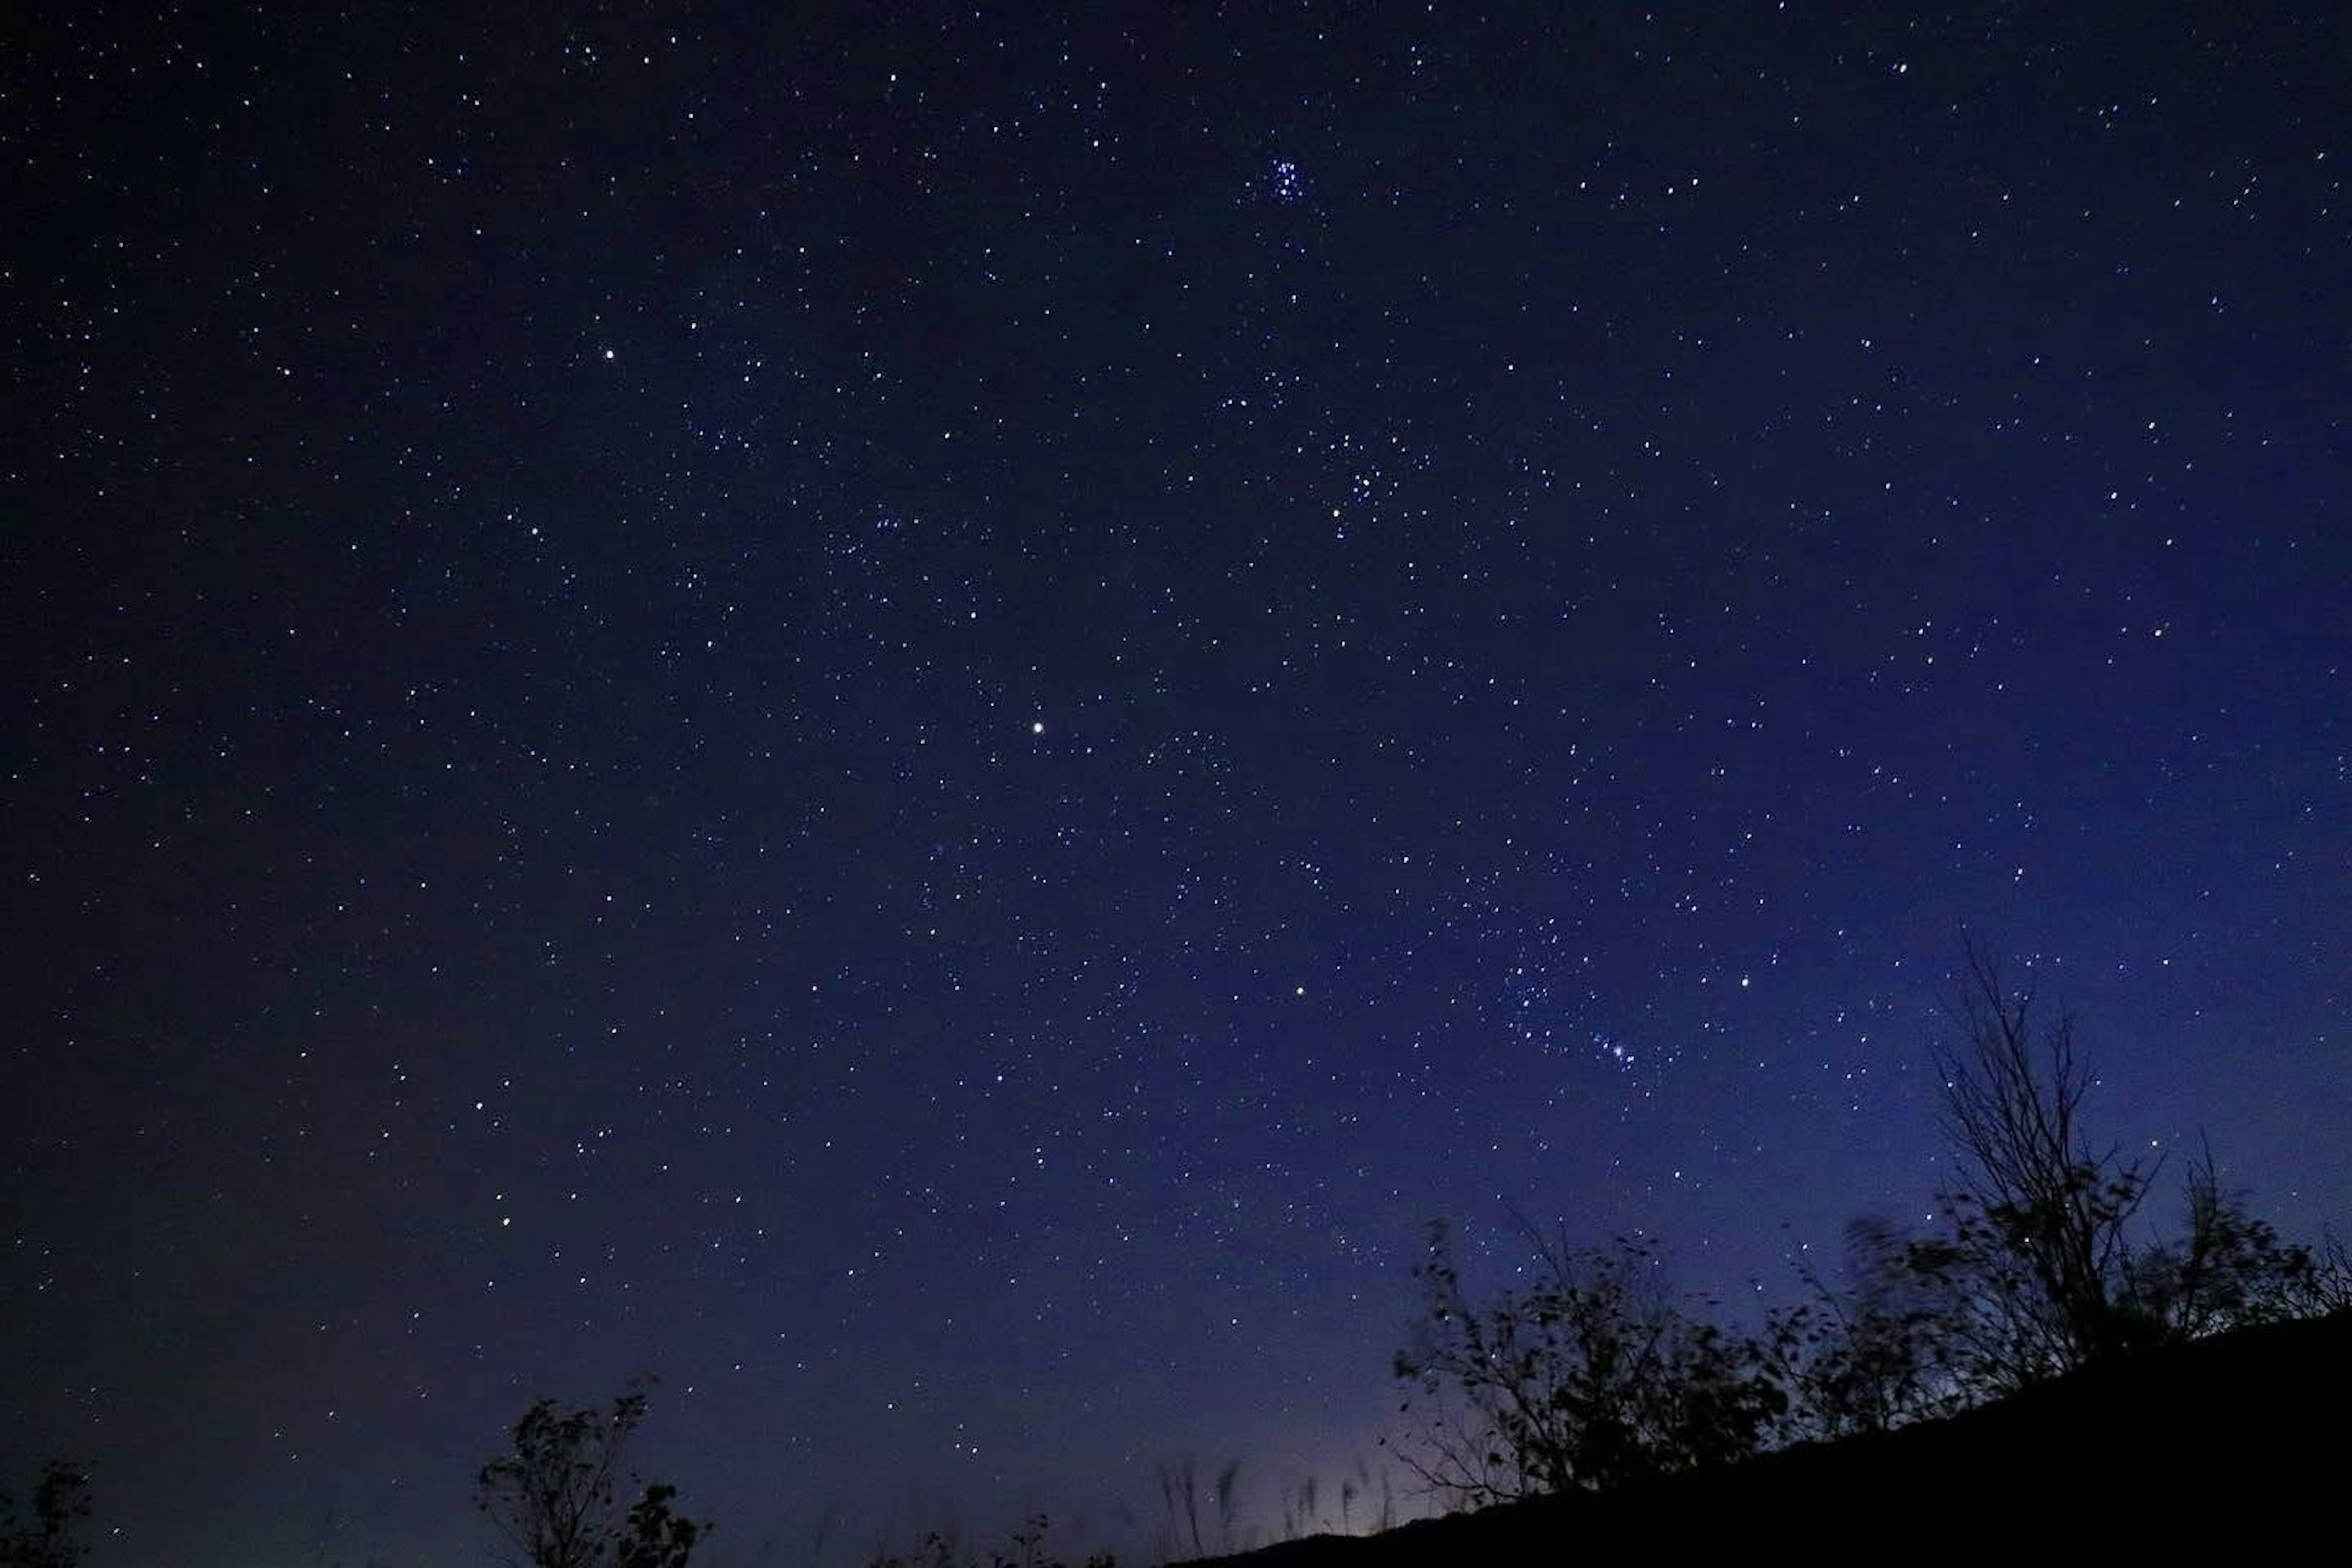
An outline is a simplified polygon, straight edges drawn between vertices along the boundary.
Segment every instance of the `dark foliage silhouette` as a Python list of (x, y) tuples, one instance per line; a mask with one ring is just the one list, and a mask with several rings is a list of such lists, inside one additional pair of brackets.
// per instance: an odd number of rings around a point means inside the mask
[[(1048, 1548), (1049, 1521), (1045, 1515), (1036, 1513), (1013, 1532), (1007, 1548), (989, 1550), (985, 1558), (961, 1548), (947, 1535), (939, 1531), (927, 1532), (910, 1553), (882, 1552), (868, 1561), (866, 1568), (1070, 1568), (1069, 1563)], [(1107, 1553), (1087, 1557), (1078, 1568), (1115, 1568), (1114, 1559)]]
[(45, 1465), (29, 1500), (29, 1513), (20, 1517), (15, 1497), (0, 1491), (0, 1568), (73, 1568), (82, 1561), (89, 1548), (82, 1539), (82, 1527), (90, 1511), (89, 1475), (78, 1465), (54, 1460)]
[(1425, 1297), (1412, 1344), (1395, 1356), (1394, 1373), (1411, 1390), (1403, 1408), (1412, 1426), (1397, 1447), (1402, 1461), (1434, 1490), (1472, 1507), (1576, 1489), (1601, 1489), (1749, 1455), (1763, 1446), (1788, 1406), (1765, 1347), (1681, 1310), (1658, 1288), (1646, 1247), (1622, 1240), (1614, 1249), (1573, 1248), (1522, 1223), (1536, 1265), (1536, 1283), (1476, 1307), (1465, 1296), (1444, 1224), (1432, 1226), (1427, 1256), (1417, 1270)]
[(2170, 1342), (2326, 1310), (2326, 1275), (2309, 1247), (2283, 1241), (2270, 1225), (2250, 1214), (2244, 1194), (2223, 1186), (2209, 1147), (2190, 1165), (2184, 1183), (2184, 1230), (2177, 1237), (2149, 1237), (2140, 1218), (2162, 1164), (2094, 1141), (2083, 1110), (2095, 1077), (2076, 1050), (2072, 1014), (2042, 1015), (2031, 984), (2011, 987), (1997, 959), (1970, 941), (1952, 1012), (1958, 1037), (1934, 1053), (1944, 1091), (1944, 1122), (1961, 1172), (1957, 1186), (1938, 1196), (1948, 1217), (1940, 1230), (1907, 1243), (1906, 1268), (1929, 1305), (1926, 1338), (1954, 1393), (1969, 1401), (1995, 1396), (2067, 1372)]
[(1942, 1294), (1953, 1348), (1968, 1383), (1990, 1390), (2012, 1389), (2146, 1344), (2151, 1324), (2127, 1300), (2128, 1229), (2150, 1193), (2156, 1164), (2092, 1142), (2083, 1112), (2094, 1078), (2075, 1049), (2074, 1016), (2063, 1010), (2045, 1017), (2032, 984), (2011, 988), (1997, 958), (1971, 939), (1965, 946), (1963, 973), (1948, 1006), (1958, 1038), (1933, 1049), (1943, 1089), (1942, 1120), (1960, 1172), (1956, 1185), (1938, 1196), (1951, 1218), (1943, 1233), (1912, 1247), (1914, 1270)]
[(711, 1528), (675, 1512), (676, 1487), (661, 1483), (647, 1484), (623, 1513), (618, 1499), (641, 1482), (625, 1470), (625, 1450), (646, 1414), (646, 1396), (640, 1383), (614, 1400), (608, 1412), (593, 1407), (565, 1408), (551, 1398), (535, 1402), (513, 1428), (511, 1451), (491, 1459), (478, 1475), (477, 1507), (496, 1524), (507, 1545), (507, 1561), (524, 1568), (684, 1568), (694, 1547)]
[(2331, 1232), (2324, 1237), (2322, 1246), (2312, 1254), (2312, 1269), (2297, 1283), (2294, 1316), (2311, 1318), (2340, 1313), (2352, 1315), (2352, 1252), (2339, 1236)]
[(1732, 1333), (1677, 1306), (1661, 1291), (1645, 1247), (1574, 1249), (1520, 1223), (1535, 1257), (1534, 1283), (1476, 1304), (1466, 1297), (1444, 1224), (1434, 1225), (1422, 1265), (1423, 1313), (1393, 1371), (1408, 1385), (1407, 1430), (1392, 1446), (1432, 1491), (1468, 1507), (1643, 1482), (1800, 1441), (1879, 1434), (1955, 1414), (2065, 1375), (2227, 1331), (2352, 1308), (2352, 1260), (2332, 1237), (2324, 1252), (2285, 1241), (2223, 1180), (2209, 1148), (2189, 1163), (2179, 1233), (2158, 1234), (2144, 1215), (2164, 1163), (2095, 1141), (2084, 1110), (2096, 1079), (2075, 1047), (2073, 1016), (2042, 1010), (2030, 986), (2012, 988), (1989, 951), (1969, 941), (1950, 1010), (1956, 1037), (1933, 1050), (1958, 1178), (1937, 1199), (1942, 1221), (1922, 1234), (1872, 1217), (1849, 1225), (1845, 1279), (1836, 1286), (1805, 1270), (1806, 1298), (1769, 1315), (1758, 1337)]
[(1764, 1342), (1790, 1403), (1782, 1435), (1793, 1440), (1838, 1438), (1888, 1430), (1956, 1409), (1959, 1392), (1948, 1372), (1948, 1328), (1941, 1293), (1912, 1268), (1912, 1239), (1890, 1221), (1864, 1215), (1846, 1227), (1846, 1281), (1836, 1287), (1810, 1270), (1803, 1272), (1807, 1299), (1769, 1316)]
[(2193, 1339), (2231, 1329), (2323, 1312), (2329, 1307), (2322, 1262), (2307, 1247), (2284, 1241), (2270, 1224), (2250, 1214), (2245, 1193), (2223, 1187), (2209, 1147), (2190, 1165), (2184, 1186), (2185, 1231), (2179, 1238), (2156, 1241), (2135, 1251), (2126, 1261), (2124, 1284), (2127, 1308), (2168, 1340)]
[(2254, 1326), (2099, 1364), (1979, 1407), (1843, 1441), (1792, 1444), (1732, 1466), (1686, 1470), (1599, 1493), (1578, 1490), (1407, 1522), (1385, 1536), (1312, 1538), (1219, 1563), (1216, 1568), (1429, 1568), (1570, 1561), (1739, 1562), (1781, 1542), (1828, 1561), (1957, 1562), (2008, 1558), (2158, 1562), (2212, 1555), (2230, 1562), (2294, 1562), (2325, 1557), (2343, 1459), (2331, 1420), (2352, 1403), (2352, 1315)]

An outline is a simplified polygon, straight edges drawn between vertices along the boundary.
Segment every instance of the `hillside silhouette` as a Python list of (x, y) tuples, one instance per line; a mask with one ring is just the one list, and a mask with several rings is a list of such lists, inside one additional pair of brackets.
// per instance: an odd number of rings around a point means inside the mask
[(1374, 1537), (1317, 1536), (1204, 1562), (1234, 1568), (1408, 1568), (1552, 1562), (1587, 1553), (1740, 1551), (1795, 1547), (1818, 1554), (1906, 1560), (2003, 1552), (2046, 1561), (2055, 1550), (2147, 1550), (2170, 1557), (2195, 1541), (2237, 1552), (2294, 1545), (2326, 1558), (2345, 1536), (2344, 1489), (2352, 1471), (2352, 1312), (2259, 1326), (2100, 1364), (1946, 1419), (1826, 1443), (1801, 1444), (1724, 1468), (1685, 1472), (1601, 1493), (1569, 1492), (1411, 1523)]

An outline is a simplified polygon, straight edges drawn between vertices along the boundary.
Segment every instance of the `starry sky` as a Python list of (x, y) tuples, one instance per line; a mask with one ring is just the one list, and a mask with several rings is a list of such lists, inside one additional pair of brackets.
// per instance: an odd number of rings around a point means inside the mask
[(801, 1563), (829, 1516), (832, 1560), (948, 1513), (983, 1533), (1040, 1507), (1113, 1546), (1150, 1530), (1158, 1461), (1236, 1459), (1261, 1519), (1280, 1483), (1377, 1457), (1425, 1222), (1458, 1218), (1475, 1282), (1507, 1278), (1511, 1205), (1592, 1239), (1644, 1229), (1691, 1290), (1769, 1300), (1861, 1211), (1923, 1217), (1941, 1173), (1925, 1058), (1964, 921), (2079, 1011), (2109, 1132), (2134, 1147), (2210, 1136), (2226, 1172), (2293, 1236), (2352, 1211), (2352, 985), (2347, 20), (2334, 5), (1723, 6), (635, 5), (58, 6), (15, 22), (0, 77), (0, 504), (5, 995), (0, 1485), (21, 1490), (48, 1454), (95, 1464), (105, 1568), (479, 1560), (470, 1478), (534, 1395), (595, 1401), (658, 1373), (644, 1459), (720, 1525), (713, 1563)]

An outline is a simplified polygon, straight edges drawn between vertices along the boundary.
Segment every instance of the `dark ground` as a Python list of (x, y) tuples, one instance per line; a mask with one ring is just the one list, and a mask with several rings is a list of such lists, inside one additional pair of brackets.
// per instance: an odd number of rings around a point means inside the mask
[(1795, 1552), (1842, 1561), (1979, 1560), (1995, 1553), (2029, 1562), (2128, 1550), (2155, 1561), (2180, 1561), (2192, 1552), (2224, 1562), (2342, 1562), (2352, 1524), (2352, 1315), (2226, 1335), (2065, 1381), (1943, 1422), (1833, 1445), (1808, 1445), (1722, 1470), (1680, 1476), (1603, 1496), (1562, 1496), (1418, 1522), (1371, 1538), (1314, 1537), (1215, 1562), (1255, 1568), (1417, 1568), (1423, 1565), (1622, 1560), (1633, 1554)]

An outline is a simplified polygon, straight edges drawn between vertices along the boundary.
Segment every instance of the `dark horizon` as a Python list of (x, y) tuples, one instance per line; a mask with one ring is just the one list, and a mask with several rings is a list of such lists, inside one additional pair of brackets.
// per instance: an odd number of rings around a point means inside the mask
[(838, 1563), (935, 1510), (984, 1539), (1025, 1517), (1150, 1518), (1159, 1461), (1240, 1462), (1261, 1520), (1278, 1485), (1378, 1457), (1425, 1224), (1450, 1215), (1479, 1279), (1507, 1277), (1513, 1205), (1588, 1238), (1659, 1237), (1681, 1287), (1745, 1308), (1788, 1289), (1861, 1212), (1919, 1221), (1945, 1179), (1927, 1053), (1965, 924), (2079, 1015), (2101, 1128), (2134, 1150), (2211, 1148), (2262, 1215), (2305, 1240), (2349, 1214), (2352, 523), (2347, 517), (2347, 18), (2330, 6), (1993, 8), (1958, 20), (1768, 6), (1551, 17), (1318, 5), (1088, 15), (711, 5), (539, 15), (65, 12), (24, 20), (5, 82), (5, 305), (6, 993), (15, 1000), (0, 1487), (21, 1495), (53, 1455), (95, 1466), (99, 1568), (474, 1560), (471, 1476), (535, 1396), (593, 1404), (658, 1373), (644, 1462), (718, 1527), (709, 1562), (790, 1561), (829, 1510)]

